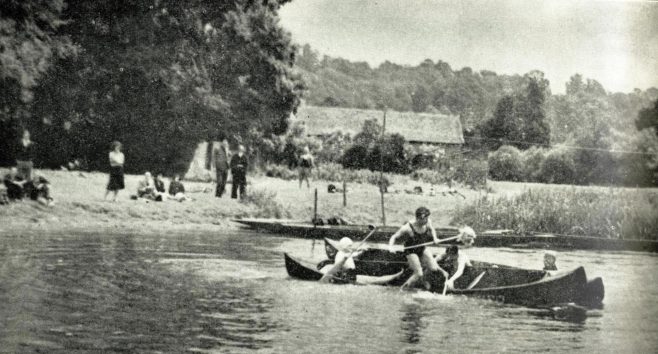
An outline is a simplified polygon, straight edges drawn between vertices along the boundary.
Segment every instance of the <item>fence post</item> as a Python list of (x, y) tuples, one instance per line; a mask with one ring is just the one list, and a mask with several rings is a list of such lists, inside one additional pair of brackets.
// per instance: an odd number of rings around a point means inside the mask
[(318, 192), (317, 188), (315, 188), (314, 193), (314, 211), (313, 222), (314, 226), (317, 219), (317, 208), (318, 196)]
[(346, 199), (346, 182), (344, 178), (343, 183), (343, 207), (346, 207), (347, 204)]

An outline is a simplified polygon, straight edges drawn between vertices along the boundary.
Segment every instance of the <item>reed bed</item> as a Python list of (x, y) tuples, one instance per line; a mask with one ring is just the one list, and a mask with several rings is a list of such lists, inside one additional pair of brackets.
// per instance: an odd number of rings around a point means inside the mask
[(535, 232), (628, 239), (658, 239), (658, 192), (654, 190), (639, 190), (620, 188), (583, 188), (571, 187), (559, 188), (554, 186), (551, 188), (528, 190), (516, 196), (493, 197), (490, 193), (477, 199), (474, 203), (456, 208), (453, 213), (453, 223), (470, 225), (478, 230), (495, 229), (510, 229), (519, 234), (529, 234)]

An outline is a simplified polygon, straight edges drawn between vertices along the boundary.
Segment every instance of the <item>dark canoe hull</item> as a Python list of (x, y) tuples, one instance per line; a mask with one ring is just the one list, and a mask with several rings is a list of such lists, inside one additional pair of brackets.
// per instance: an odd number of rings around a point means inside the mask
[[(471, 260), (473, 267), (468, 267), (455, 284), (456, 288), (467, 288), (482, 272), (486, 273), (477, 283), (474, 289), (483, 288), (490, 288), (519, 285), (538, 281), (547, 278), (547, 272), (540, 270), (533, 270), (492, 263)], [(381, 276), (398, 272), (402, 270), (408, 270), (406, 258), (401, 252), (393, 253), (383, 249), (373, 248), (375, 249), (367, 249), (355, 259), (356, 273), (372, 276)], [(596, 278), (589, 281), (585, 278), (584, 288), (578, 290), (574, 296), (570, 295), (565, 296), (572, 302), (591, 308), (600, 307), (604, 297), (604, 286), (601, 278)], [(336, 253), (337, 242), (325, 238), (325, 250), (329, 259), (333, 259)], [(557, 297), (553, 295), (547, 295), (551, 301), (557, 301)], [(498, 295), (488, 292), (482, 296)]]
[[(255, 230), (264, 231), (271, 233), (284, 235), (288, 237), (293, 237), (311, 239), (320, 239), (327, 238), (338, 240), (344, 237), (348, 237), (355, 241), (363, 240), (369, 233), (368, 225), (313, 225), (309, 223), (289, 220), (263, 219), (234, 219), (233, 221)], [(398, 226), (379, 226), (368, 239), (370, 242), (384, 242), (388, 240), (392, 234), (398, 230)], [(441, 238), (446, 238), (454, 236), (458, 234), (458, 229), (453, 227), (439, 227), (436, 234)]]
[[(581, 236), (569, 236), (545, 234), (524, 236), (507, 233), (485, 232), (476, 238), (474, 247), (505, 247), (543, 249), (571, 249), (594, 250), (627, 251), (658, 252), (658, 241), (622, 239), (611, 239)], [(310, 223), (292, 220), (264, 219), (234, 219), (234, 221), (252, 229), (293, 237), (312, 239), (319, 239), (328, 238), (337, 240), (343, 237), (349, 237), (355, 241), (362, 240), (368, 233), (368, 225), (314, 225)], [(378, 226), (368, 241), (375, 242), (387, 242), (392, 234), (397, 230), (398, 226)], [(448, 238), (458, 235), (458, 229), (454, 227), (437, 227), (436, 231), (439, 238)], [(456, 240), (442, 244), (444, 245), (455, 244)]]
[[(455, 285), (457, 289), (449, 293), (488, 299), (506, 303), (536, 308), (549, 308), (556, 305), (575, 302), (583, 296), (587, 282), (584, 269), (580, 267), (572, 271), (545, 278), (543, 272), (509, 268), (477, 268), (473, 267), (468, 269)], [(302, 280), (317, 281), (322, 277), (321, 273), (309, 266), (304, 265), (286, 254), (284, 254), (286, 269), (291, 277)], [(410, 270), (406, 270), (403, 275), (390, 282), (381, 285), (400, 286), (411, 274)], [(484, 270), (485, 274), (473, 289), (465, 289), (472, 281), (479, 277)], [(348, 283), (339, 279), (336, 283)]]

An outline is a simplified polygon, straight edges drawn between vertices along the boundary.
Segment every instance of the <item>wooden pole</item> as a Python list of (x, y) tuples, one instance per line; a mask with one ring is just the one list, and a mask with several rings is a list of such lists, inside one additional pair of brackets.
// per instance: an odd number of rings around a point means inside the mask
[(314, 193), (314, 210), (313, 223), (315, 227), (315, 225), (317, 218), (317, 208), (318, 196), (318, 192), (317, 188), (315, 188)]
[(343, 188), (342, 186), (343, 192), (343, 207), (346, 207), (347, 204), (346, 199), (346, 182), (344, 178), (343, 183)]
[(382, 129), (380, 140), (380, 176), (379, 185), (381, 201), (382, 221), (382, 226), (386, 226), (385, 206), (384, 195), (384, 190), (383, 167), (383, 145), (386, 123), (386, 109), (384, 109)]

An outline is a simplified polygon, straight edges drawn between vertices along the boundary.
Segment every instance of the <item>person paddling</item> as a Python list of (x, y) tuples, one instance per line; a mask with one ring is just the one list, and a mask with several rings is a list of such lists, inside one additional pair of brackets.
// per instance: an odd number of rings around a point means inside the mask
[(556, 265), (556, 262), (557, 254), (555, 251), (549, 250), (544, 253), (544, 257), (543, 260), (544, 266), (543, 270), (546, 271), (557, 271), (558, 269)]
[(432, 273), (441, 272), (445, 278), (448, 278), (448, 273), (437, 264), (430, 251), (423, 244), (427, 242), (431, 236), (434, 243), (438, 243), (439, 240), (429, 218), (430, 212), (426, 207), (420, 207), (415, 212), (416, 218), (403, 225), (396, 233), (392, 235), (389, 241), (389, 250), (394, 253), (394, 246), (397, 239), (402, 237), (405, 248), (404, 252), (409, 266), (413, 272), (412, 276), (402, 285), (401, 289), (410, 286), (423, 277), (423, 271), (422, 266), (424, 266)]
[(466, 266), (473, 266), (467, 256), (463, 254), (459, 254), (459, 249), (457, 245), (452, 245), (447, 248), (446, 249), (445, 253), (438, 256), (436, 258), (437, 263), (443, 266), (443, 269), (447, 271), (449, 275), (445, 283), (447, 290), (454, 290), (454, 283), (463, 273)]
[(339, 242), (339, 248), (334, 258), (334, 263), (327, 262), (322, 264), (320, 272), (326, 275), (329, 280), (334, 277), (346, 279), (352, 281), (356, 281), (356, 266), (353, 258), (359, 255), (364, 251), (353, 251), (353, 242), (349, 237), (344, 237)]

